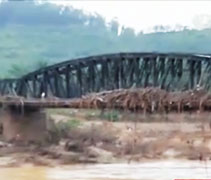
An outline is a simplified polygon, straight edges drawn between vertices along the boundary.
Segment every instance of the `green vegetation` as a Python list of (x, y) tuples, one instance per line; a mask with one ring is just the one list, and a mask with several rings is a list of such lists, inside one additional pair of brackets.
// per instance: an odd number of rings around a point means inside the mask
[(67, 108), (69, 109), (65, 109), (61, 108), (57, 109), (53, 108), (55, 109), (47, 109), (46, 111), (48, 115), (48, 116), (57, 114), (65, 116), (68, 116), (75, 117), (75, 116), (78, 111), (77, 109), (71, 109)]
[(85, 115), (85, 119), (90, 120), (98, 119), (100, 116), (100, 111), (98, 110), (92, 109), (88, 109), (90, 110), (83, 110), (86, 112)]
[(59, 130), (68, 129), (74, 128), (79, 126), (80, 125), (80, 121), (76, 119), (72, 119), (65, 121), (66, 122), (60, 121), (57, 125), (57, 126)]
[(120, 117), (120, 113), (118, 111), (114, 110), (110, 111), (109, 111), (102, 113), (99, 117), (99, 118), (114, 122), (119, 121)]
[(133, 29), (127, 28), (123, 28), (120, 36), (118, 33), (119, 24), (115, 21), (106, 26), (105, 20), (100, 16), (93, 16), (84, 14), (82, 11), (71, 8), (66, 8), (61, 14), (61, 8), (57, 6), (46, 3), (41, 5), (37, 5), (30, 1), (14, 2), (5, 2), (0, 4), (0, 64), (1, 66), (0, 77), (18, 77), (28, 72), (39, 68), (62, 61), (78, 57), (82, 57), (92, 55), (108, 53), (132, 51), (146, 51), (175, 52), (190, 52), (211, 53), (211, 30), (209, 29), (199, 31), (195, 30), (186, 30), (179, 32), (144, 34), (143, 33), (135, 34)]
[(63, 121), (59, 121), (56, 125), (56, 129), (55, 129), (57, 136), (61, 137), (64, 136), (68, 135), (69, 131), (73, 129), (78, 127), (80, 125), (80, 121), (76, 119), (69, 119), (71, 120)]
[(85, 116), (84, 114), (85, 119), (90, 120), (99, 120), (97, 119), (105, 120), (113, 122), (116, 122), (120, 120), (121, 118), (121, 113), (119, 111), (115, 110), (99, 110), (93, 109), (95, 110), (90, 109), (88, 110), (82, 110), (85, 111)]

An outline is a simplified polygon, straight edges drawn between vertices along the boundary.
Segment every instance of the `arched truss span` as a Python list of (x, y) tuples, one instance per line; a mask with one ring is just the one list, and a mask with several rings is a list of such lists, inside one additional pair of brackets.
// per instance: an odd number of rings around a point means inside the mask
[(141, 87), (159, 87), (171, 91), (192, 89), (198, 86), (201, 86), (207, 90), (211, 89), (211, 56), (209, 55), (194, 54), (174, 53), (118, 53), (116, 54), (112, 54), (93, 56), (71, 60), (56, 64), (30, 73), (19, 79), (4, 79), (0, 81), (0, 91), (1, 95), (15, 94), (21, 96), (37, 98), (41, 97), (43, 95), (51, 97), (70, 98), (77, 97), (89, 93), (122, 88)]

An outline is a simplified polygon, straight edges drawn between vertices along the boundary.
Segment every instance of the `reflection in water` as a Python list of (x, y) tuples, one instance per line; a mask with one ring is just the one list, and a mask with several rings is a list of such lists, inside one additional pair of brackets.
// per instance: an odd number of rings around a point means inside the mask
[(180, 161), (162, 161), (146, 163), (133, 164), (109, 164), (87, 165), (83, 165), (63, 166), (55, 168), (37, 167), (31, 167), (9, 168), (4, 168), (0, 169), (0, 180), (103, 180), (107, 179), (124, 180), (155, 180), (159, 179), (166, 180), (178, 178), (184, 178), (182, 179), (192, 178), (196, 179), (197, 178), (203, 179), (207, 178), (211, 178), (211, 163), (207, 163), (207, 167), (204, 162)]

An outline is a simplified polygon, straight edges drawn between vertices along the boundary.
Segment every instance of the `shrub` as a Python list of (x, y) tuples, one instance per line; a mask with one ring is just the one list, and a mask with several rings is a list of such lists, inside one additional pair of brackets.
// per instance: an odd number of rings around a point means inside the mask
[(118, 121), (120, 119), (120, 115), (118, 111), (112, 110), (114, 111), (105, 112), (100, 115), (100, 118), (108, 120), (114, 122)]
[(61, 121), (56, 124), (56, 131), (60, 138), (61, 137), (66, 137), (70, 130), (76, 128), (80, 125), (80, 121), (76, 119), (70, 119), (72, 120), (65, 121)]

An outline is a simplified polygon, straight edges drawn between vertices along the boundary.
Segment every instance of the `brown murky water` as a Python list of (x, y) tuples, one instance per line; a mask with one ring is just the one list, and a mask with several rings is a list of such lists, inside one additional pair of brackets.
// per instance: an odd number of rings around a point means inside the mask
[(3, 180), (66, 180), (106, 180), (104, 179), (111, 180), (155, 180), (159, 179), (166, 180), (171, 180), (177, 178), (201, 178), (199, 179), (211, 178), (211, 162), (203, 163), (205, 162), (180, 161), (173, 160), (164, 161), (150, 162), (135, 164), (137, 163), (125, 164), (108, 164), (86, 165), (60, 166), (55, 168), (45, 167), (41, 167), (25, 166), (17, 168), (0, 168), (0, 179)]
[(0, 169), (0, 179), (5, 180), (39, 180), (48, 180), (47, 171), (47, 169), (43, 167), (23, 167), (19, 168), (4, 168)]

